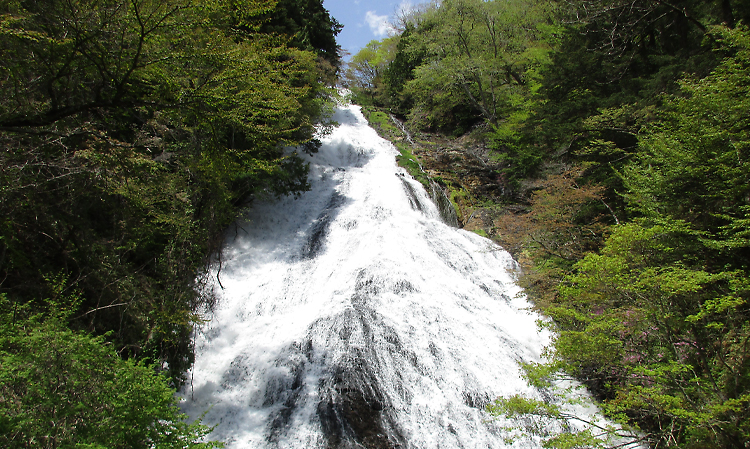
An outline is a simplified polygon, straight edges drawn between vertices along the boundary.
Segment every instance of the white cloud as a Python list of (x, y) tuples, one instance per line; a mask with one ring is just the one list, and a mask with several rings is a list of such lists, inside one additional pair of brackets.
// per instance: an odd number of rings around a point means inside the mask
[(389, 34), (393, 33), (393, 27), (389, 24), (388, 20), (388, 16), (384, 15), (381, 16), (376, 14), (375, 11), (367, 11), (365, 18), (365, 20), (376, 37), (384, 37)]

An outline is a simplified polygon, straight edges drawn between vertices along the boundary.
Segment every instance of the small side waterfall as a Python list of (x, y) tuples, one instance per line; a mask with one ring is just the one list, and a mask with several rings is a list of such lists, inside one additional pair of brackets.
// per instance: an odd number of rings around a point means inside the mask
[(408, 141), (411, 146), (414, 146), (415, 144), (411, 135), (405, 127), (403, 123), (396, 118), (393, 114), (389, 114), (389, 116), (393, 122), (405, 136), (406, 140)]
[[(428, 176), (430, 187), (429, 195), (435, 205), (437, 206), (440, 216), (446, 224), (455, 227), (459, 227), (460, 225), (456, 211), (450, 199), (443, 188), (435, 182)], [(413, 147), (416, 145), (411, 135), (402, 122), (397, 119), (393, 114), (389, 114), (392, 121), (404, 135), (408, 143)], [(419, 164), (420, 170), (426, 174), (421, 164)]]
[[(550, 336), (537, 330), (535, 315), (514, 282), (515, 263), (507, 253), (483, 237), (446, 225), (423, 187), (395, 164), (396, 149), (368, 127), (357, 106), (341, 107), (333, 118), (340, 123), (317, 154), (310, 156), (312, 189), (297, 200), (291, 197), (255, 205), (248, 218), (229, 238), (221, 274), (220, 300), (210, 320), (196, 337), (196, 362), (191, 374), (192, 382), (184, 391), (184, 410), (194, 417), (207, 410), (203, 421), (216, 427), (211, 437), (224, 440), (229, 448), (508, 448), (500, 424), (485, 413), (484, 406), (496, 397), (518, 393), (542, 399), (545, 392), (529, 387), (519, 374), (518, 362), (537, 361)], [(512, 447), (538, 447), (538, 442), (516, 442)]]
[(430, 180), (430, 197), (431, 199), (438, 209), (441, 219), (447, 224), (453, 227), (459, 227), (460, 225), (456, 211), (454, 206), (448, 197), (444, 189), (434, 181)]

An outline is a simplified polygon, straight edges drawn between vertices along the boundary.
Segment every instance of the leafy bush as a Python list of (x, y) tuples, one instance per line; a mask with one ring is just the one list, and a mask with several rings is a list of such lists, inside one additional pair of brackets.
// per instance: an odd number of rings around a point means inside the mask
[(43, 320), (39, 315), (26, 318), (2, 296), (0, 322), (0, 445), (7, 448), (69, 448), (76, 447), (121, 449), (142, 448), (199, 448), (222, 447), (216, 443), (202, 441), (210, 429), (197, 422), (189, 424), (177, 406), (174, 390), (168, 386), (168, 379), (149, 366), (130, 360), (124, 360), (102, 339), (68, 329), (57, 315)]

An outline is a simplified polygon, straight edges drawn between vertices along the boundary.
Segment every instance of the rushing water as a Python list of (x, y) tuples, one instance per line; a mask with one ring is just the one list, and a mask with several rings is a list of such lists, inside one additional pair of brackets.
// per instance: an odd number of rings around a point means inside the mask
[(518, 361), (536, 361), (549, 337), (538, 331), (535, 316), (514, 282), (515, 263), (505, 251), (478, 235), (446, 225), (421, 185), (395, 164), (396, 149), (368, 127), (357, 106), (340, 107), (334, 118), (340, 124), (310, 160), (312, 189), (297, 199), (290, 197), (253, 206), (249, 220), (231, 229), (219, 277), (220, 301), (210, 320), (196, 337), (196, 362), (185, 392), (185, 410), (195, 417), (208, 409), (203, 422), (217, 426), (211, 437), (225, 441), (230, 448), (493, 448), (506, 446), (499, 424), (486, 414), (483, 407), (496, 397), (518, 393), (540, 398), (544, 395), (528, 386), (519, 375)]

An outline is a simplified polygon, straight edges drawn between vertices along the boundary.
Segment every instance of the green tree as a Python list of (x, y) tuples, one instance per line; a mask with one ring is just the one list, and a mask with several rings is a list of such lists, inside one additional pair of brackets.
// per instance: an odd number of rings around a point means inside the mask
[[(628, 205), (641, 218), (614, 227), (601, 252), (585, 255), (559, 289), (559, 294), (546, 311), (554, 320), (557, 335), (549, 353), (549, 364), (531, 368), (532, 376), (555, 376), (563, 372), (583, 380), (602, 401), (602, 409), (612, 417), (635, 425), (652, 446), (726, 448), (743, 448), (750, 437), (750, 292), (748, 212), (750, 204), (747, 153), (749, 147), (747, 114), (750, 80), (750, 34), (747, 29), (709, 28), (709, 32), (722, 45), (723, 62), (704, 79), (683, 79), (679, 95), (665, 96), (656, 120), (642, 130), (637, 156), (621, 171)], [(504, 414), (509, 402), (502, 400)]]
[(0, 211), (0, 432), (0, 440), (6, 447), (213, 447), (201, 441), (209, 430), (199, 424), (186, 424), (176, 407), (172, 385), (178, 385), (192, 361), (192, 326), (200, 320), (199, 312), (212, 305), (212, 293), (203, 288), (211, 255), (221, 247), (221, 232), (253, 196), (297, 193), (307, 188), (307, 168), (298, 155), (284, 148), (304, 144), (314, 150), (315, 124), (329, 108), (331, 89), (322, 82), (328, 75), (317, 51), (324, 53), (338, 30), (333, 22), (313, 33), (327, 42), (318, 48), (317, 38), (288, 44), (290, 37), (260, 30), (277, 3), (269, 0), (212, 1), (172, 0), (47, 0), (35, 2), (0, 2)]
[(524, 268), (525, 274), (520, 280), (521, 285), (534, 297), (536, 306), (544, 309), (551, 304), (563, 279), (572, 273), (574, 264), (587, 254), (599, 248), (606, 232), (605, 218), (600, 211), (602, 187), (582, 184), (578, 180), (584, 171), (578, 168), (569, 170), (559, 175), (551, 175), (542, 180), (531, 195), (527, 209), (521, 213), (508, 212), (497, 218), (494, 224), (498, 231), (497, 241), (515, 257)]
[(347, 69), (345, 73), (345, 78), (357, 101), (361, 103), (375, 104), (379, 106), (387, 105), (388, 101), (383, 78), (386, 70), (394, 59), (399, 38), (397, 35), (383, 39), (371, 41), (355, 55), (347, 65)]
[(706, 237), (718, 240), (727, 238), (728, 226), (740, 232), (741, 223), (746, 217), (750, 186), (747, 182), (747, 174), (750, 170), (750, 128), (746, 111), (750, 104), (747, 84), (750, 79), (750, 42), (745, 28), (734, 32), (723, 29), (714, 29), (714, 35), (723, 45), (722, 53), (729, 56), (708, 76), (700, 80), (686, 79), (680, 83), (683, 96), (665, 99), (664, 105), (657, 113), (658, 120), (647, 127), (640, 140), (640, 151), (636, 161), (628, 166), (623, 173), (629, 191), (627, 197), (632, 208), (640, 214), (651, 217), (668, 217), (686, 220), (696, 229), (707, 232)]
[(399, 35), (392, 61), (386, 67), (383, 74), (383, 82), (385, 86), (387, 97), (387, 105), (391, 110), (400, 115), (406, 115), (414, 107), (414, 98), (404, 91), (407, 82), (414, 78), (414, 69), (422, 64), (425, 53), (423, 47), (414, 44), (416, 25), (410, 21), (406, 21), (403, 31)]
[(541, 37), (543, 33), (539, 25), (546, 22), (548, 13), (545, 2), (520, 0), (507, 2), (494, 1), (456, 0), (444, 2), (425, 12), (417, 28), (415, 45), (423, 47), (425, 52), (423, 63), (414, 70), (414, 79), (408, 82), (406, 89), (417, 101), (411, 118), (427, 126), (440, 126), (444, 123), (472, 120), (468, 117), (456, 119), (449, 118), (455, 113), (467, 114), (471, 111), (474, 120), (481, 119), (495, 125), (509, 116), (521, 98), (528, 94), (530, 71), (548, 51), (548, 46)]
[(168, 387), (165, 378), (148, 366), (129, 360), (123, 360), (102, 339), (69, 330), (59, 317), (49, 317), (41, 322), (39, 316), (23, 316), (18, 307), (14, 307), (3, 295), (0, 302), (3, 311), (0, 317), (0, 443), (7, 448), (172, 448), (199, 448), (222, 447), (217, 443), (203, 441), (210, 429), (197, 422), (189, 424), (177, 406), (174, 390)]
[(265, 33), (273, 33), (286, 35), (291, 37), (291, 43), (294, 47), (315, 52), (334, 67), (338, 68), (340, 64), (340, 47), (336, 42), (335, 38), (344, 27), (335, 18), (331, 17), (329, 11), (325, 9), (322, 0), (279, 0), (272, 12), (266, 13), (259, 31)]
[(316, 121), (326, 109), (327, 88), (319, 82), (322, 76), (314, 53), (286, 46), (282, 37), (257, 32), (263, 16), (276, 5), (269, 1), (222, 2), (89, 0), (67, 1), (48, 0), (40, 2), (3, 2), (0, 26), (0, 51), (4, 60), (0, 82), (0, 250), (0, 288), (12, 302), (40, 304), (54, 286), (47, 280), (63, 273), (68, 288), (82, 291), (81, 311), (71, 318), (71, 326), (101, 334), (112, 331), (111, 339), (124, 354), (167, 363), (175, 381), (191, 363), (190, 334), (197, 310), (211, 302), (211, 296), (200, 291), (201, 273), (221, 241), (220, 232), (237, 215), (237, 207), (252, 196), (300, 192), (307, 188), (306, 168), (299, 157), (283, 148), (312, 141)]
[(617, 0), (599, 1), (576, 0), (571, 2), (557, 2), (557, 23), (564, 24), (559, 43), (550, 55), (551, 63), (542, 68), (538, 103), (521, 127), (523, 148), (540, 147), (546, 159), (557, 159), (587, 166), (586, 178), (607, 187), (605, 198), (618, 213), (624, 215), (624, 204), (615, 192), (625, 190), (617, 173), (637, 151), (637, 135), (641, 126), (653, 119), (654, 110), (659, 108), (662, 94), (679, 92), (678, 81), (685, 73), (704, 78), (720, 61), (711, 49), (712, 36), (706, 34), (707, 27), (727, 21), (747, 21), (750, 17), (746, 2), (732, 1), (621, 1)]

